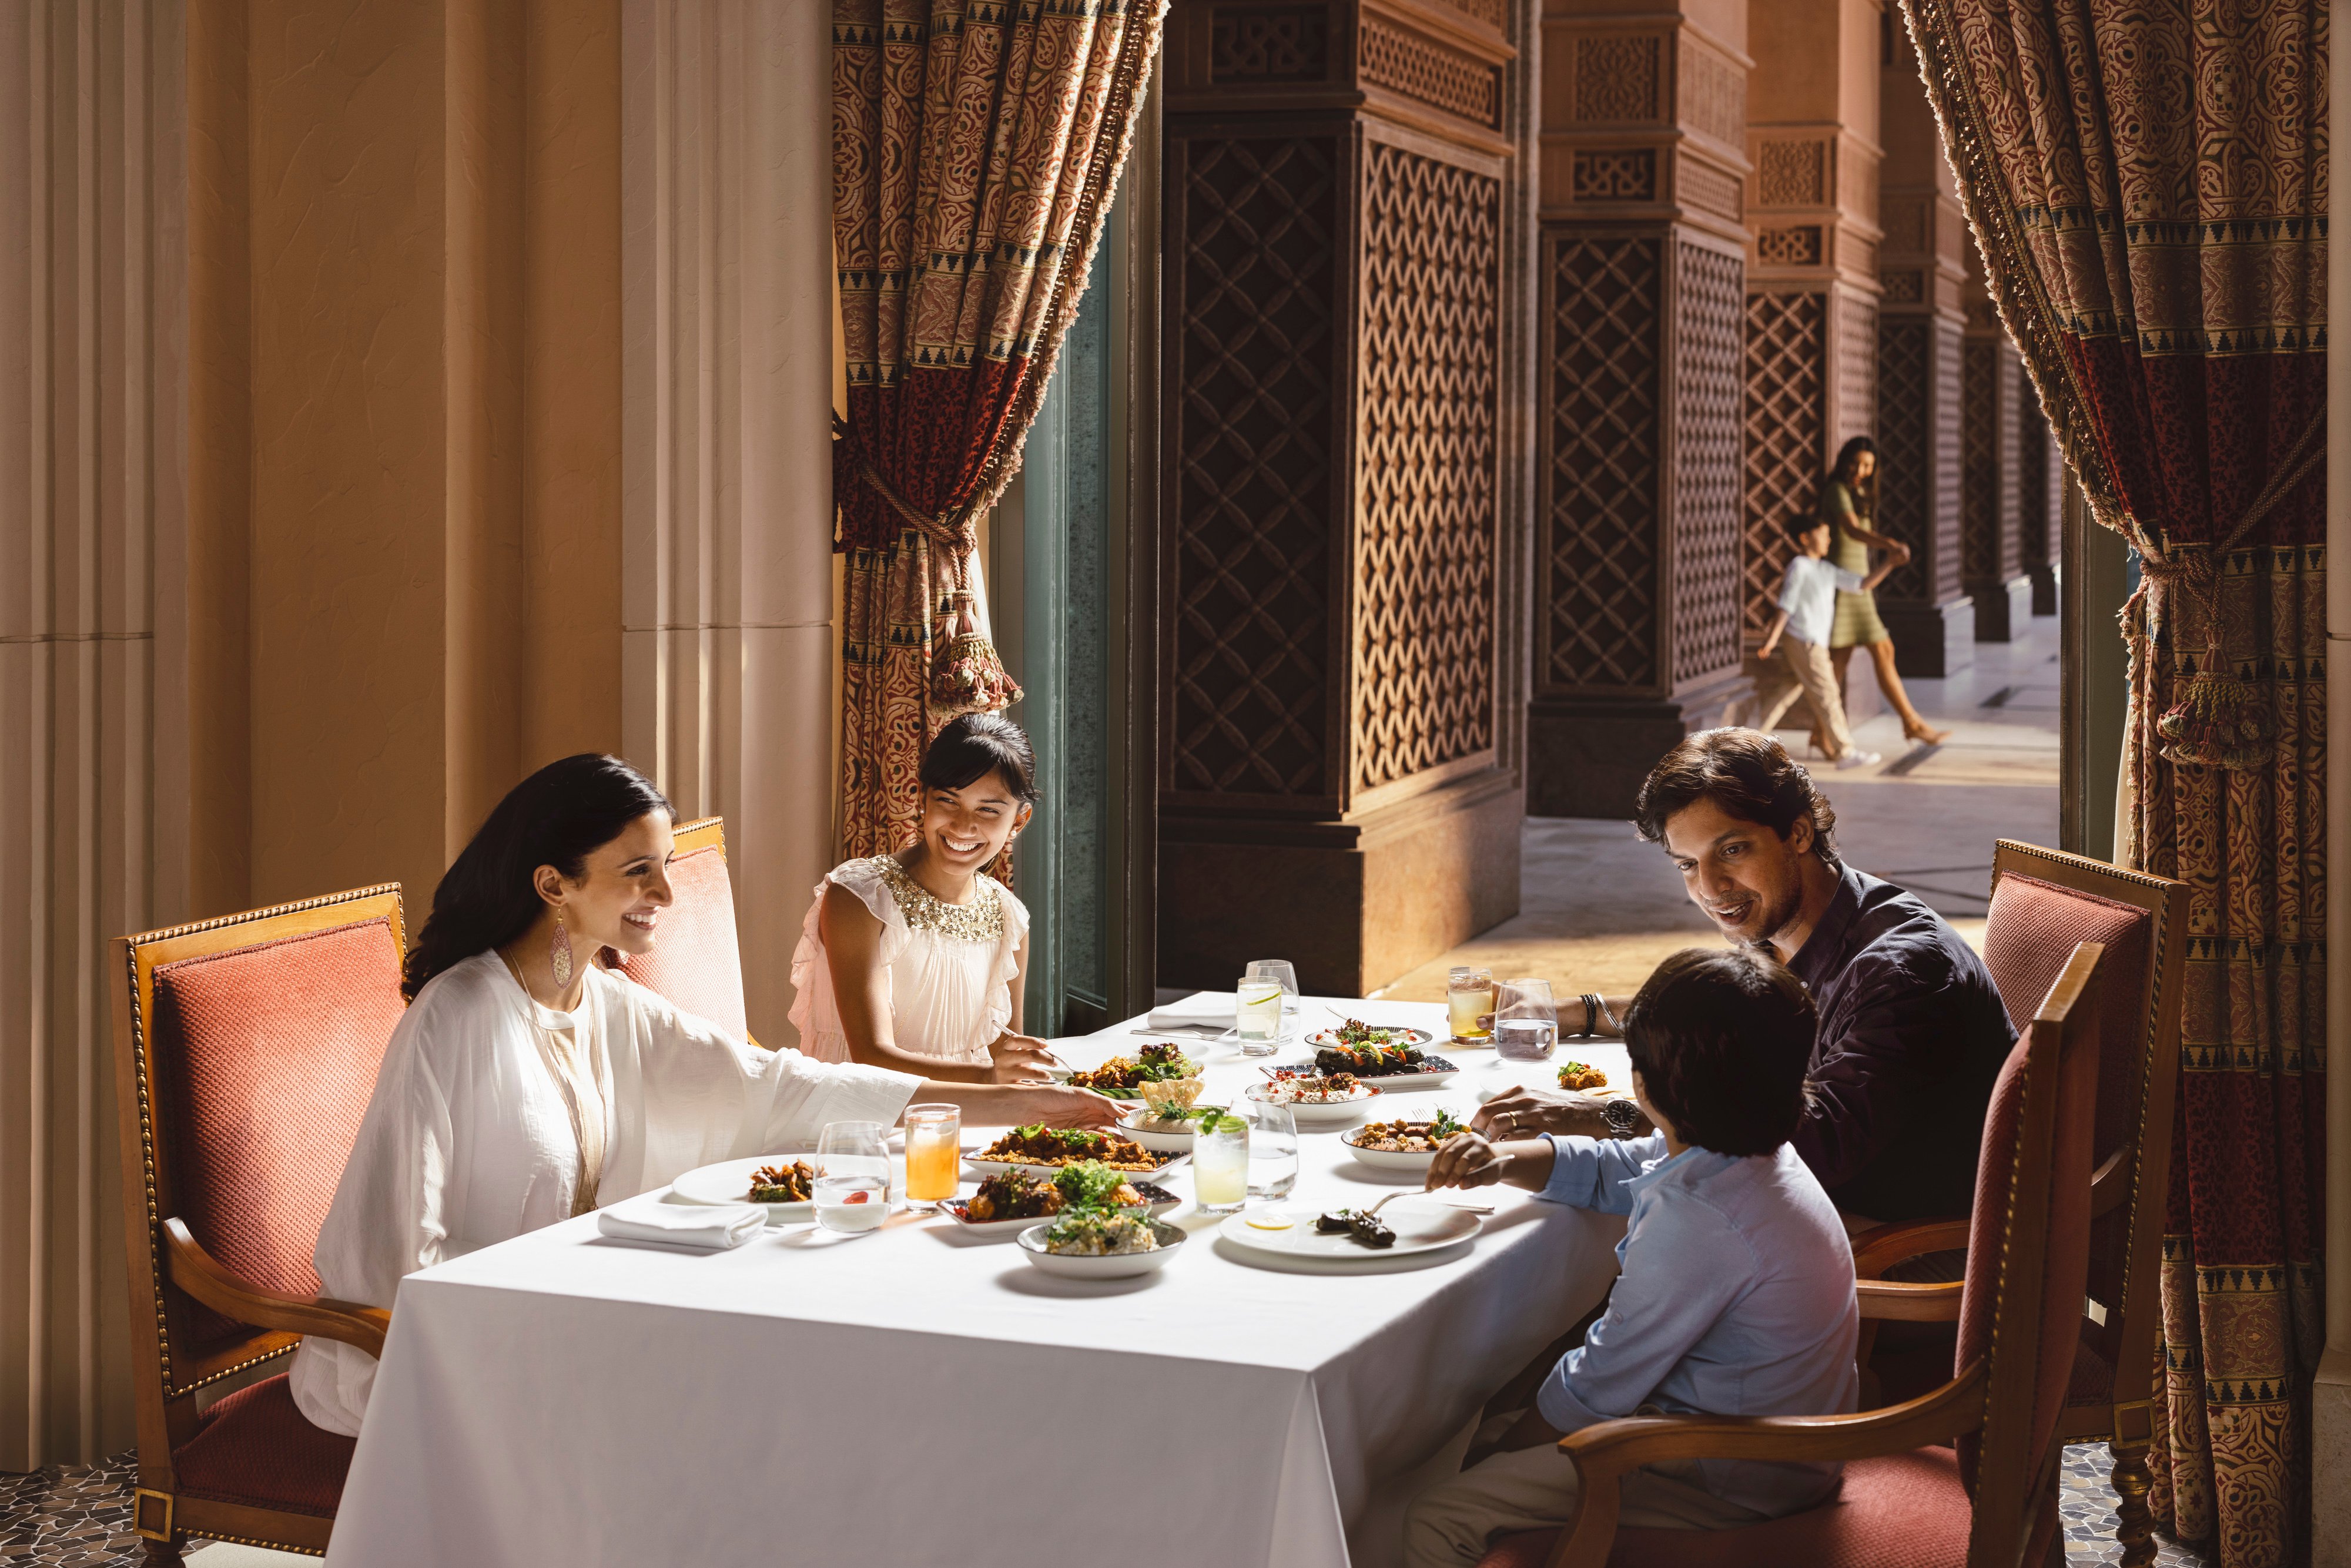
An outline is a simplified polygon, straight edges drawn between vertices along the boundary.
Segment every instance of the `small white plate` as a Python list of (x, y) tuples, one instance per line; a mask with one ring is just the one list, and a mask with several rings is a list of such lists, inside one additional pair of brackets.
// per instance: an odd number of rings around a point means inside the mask
[(1285, 1229), (1266, 1229), (1249, 1224), (1248, 1210), (1228, 1217), (1218, 1226), (1219, 1238), (1249, 1253), (1284, 1260), (1329, 1263), (1375, 1262), (1447, 1248), (1476, 1236), (1480, 1228), (1479, 1217), (1441, 1200), (1400, 1198), (1383, 1208), (1379, 1217), (1397, 1236), (1394, 1248), (1369, 1249), (1344, 1234), (1325, 1235), (1315, 1229), (1316, 1212), (1294, 1207), (1295, 1222)]
[(1108, 1255), (1061, 1255), (1046, 1251), (1042, 1240), (1048, 1223), (1037, 1223), (1019, 1233), (1018, 1244), (1027, 1260), (1047, 1273), (1078, 1279), (1105, 1280), (1134, 1277), (1161, 1270), (1186, 1239), (1185, 1231), (1175, 1226), (1154, 1219), (1152, 1228), (1160, 1246), (1150, 1251)]
[(1119, 1133), (1149, 1151), (1171, 1154), (1189, 1154), (1194, 1145), (1194, 1134), (1189, 1131), (1176, 1133), (1152, 1130), (1134, 1124), (1145, 1112), (1138, 1109), (1118, 1123)]
[[(705, 1166), (680, 1175), (672, 1185), (673, 1201), (705, 1205), (748, 1203), (751, 1174), (764, 1166), (810, 1159), (808, 1153), (768, 1155)], [(814, 1219), (813, 1202), (764, 1204), (769, 1225), (809, 1223)]]
[(1251, 1084), (1247, 1091), (1249, 1100), (1259, 1104), (1282, 1104), (1291, 1111), (1295, 1124), (1301, 1129), (1330, 1129), (1350, 1124), (1362, 1117), (1370, 1103), (1380, 1095), (1381, 1090), (1371, 1083), (1359, 1082), (1353, 1094), (1347, 1100), (1336, 1102), (1313, 1102), (1280, 1100), (1264, 1092), (1270, 1084)]
[[(1435, 1042), (1436, 1037), (1432, 1032), (1425, 1030), (1375, 1026), (1382, 1028), (1394, 1038), (1381, 1043), (1391, 1045), (1403, 1045), (1426, 1049)], [(1317, 1049), (1345, 1047), (1351, 1043), (1341, 1039), (1337, 1030), (1325, 1029), (1308, 1035), (1304, 1042), (1311, 1048)]]

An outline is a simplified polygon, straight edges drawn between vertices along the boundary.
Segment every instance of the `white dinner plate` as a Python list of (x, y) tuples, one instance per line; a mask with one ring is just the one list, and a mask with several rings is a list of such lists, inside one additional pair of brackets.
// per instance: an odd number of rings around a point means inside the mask
[[(974, 1237), (1008, 1237), (1044, 1222), (1035, 1216), (988, 1221), (972, 1221), (967, 1218), (963, 1208), (970, 1200), (963, 1196), (939, 1205), (938, 1212), (946, 1215), (961, 1233)], [(1173, 1193), (1148, 1184), (1137, 1184), (1145, 1188), (1146, 1208), (1152, 1218), (1156, 1218), (1180, 1206), (1183, 1200)]]
[(1102, 1280), (1129, 1278), (1163, 1269), (1186, 1239), (1185, 1230), (1163, 1221), (1153, 1220), (1153, 1232), (1161, 1245), (1150, 1251), (1105, 1255), (1061, 1255), (1046, 1251), (1042, 1239), (1049, 1223), (1036, 1223), (1018, 1235), (1017, 1243), (1026, 1260), (1046, 1273), (1078, 1279)]
[(1341, 1102), (1280, 1101), (1262, 1092), (1270, 1087), (1269, 1083), (1251, 1084), (1247, 1091), (1249, 1100), (1260, 1104), (1282, 1104), (1291, 1111), (1296, 1126), (1303, 1130), (1325, 1130), (1347, 1125), (1362, 1118), (1367, 1106), (1382, 1093), (1378, 1087), (1360, 1081), (1353, 1096)]
[[(1442, 1089), (1451, 1084), (1462, 1070), (1458, 1066), (1450, 1065), (1439, 1071), (1373, 1075), (1358, 1074), (1359, 1082), (1388, 1094)], [(1302, 1061), (1281, 1062), (1273, 1065), (1303, 1071), (1313, 1071), (1315, 1064), (1311, 1057)], [(1433, 1060), (1446, 1061), (1441, 1056)]]
[[(1018, 1161), (987, 1160), (967, 1153), (964, 1163), (983, 1178), (1014, 1169), (1029, 1170), (1050, 1180), (1062, 1169), (1061, 1166)], [(1185, 1154), (1172, 1155), (1151, 1172), (1121, 1172), (1129, 1180), (1134, 1182), (1163, 1182), (1168, 1175), (1188, 1163), (1190, 1156)]]
[[(1392, 1045), (1405, 1045), (1425, 1049), (1434, 1043), (1436, 1037), (1430, 1030), (1377, 1026), (1384, 1029), (1394, 1037), (1384, 1043)], [(1308, 1035), (1304, 1042), (1311, 1048), (1319, 1049), (1343, 1047), (1350, 1043), (1341, 1039), (1337, 1030), (1325, 1029)]]
[[(671, 1187), (674, 1200), (704, 1205), (749, 1203), (750, 1175), (763, 1166), (778, 1164), (789, 1165), (794, 1159), (813, 1161), (806, 1151), (794, 1154), (768, 1155), (719, 1163), (693, 1169), (677, 1177)], [(813, 1202), (764, 1204), (769, 1226), (813, 1222)], [(896, 1174), (893, 1169), (893, 1197), (896, 1197)]]
[(1378, 1217), (1396, 1234), (1394, 1248), (1369, 1249), (1345, 1234), (1325, 1235), (1315, 1230), (1316, 1209), (1289, 1205), (1295, 1222), (1286, 1229), (1269, 1229), (1251, 1224), (1249, 1209), (1226, 1218), (1219, 1226), (1219, 1237), (1247, 1253), (1283, 1260), (1332, 1263), (1374, 1262), (1441, 1249), (1474, 1237), (1480, 1228), (1479, 1218), (1442, 1200), (1405, 1198), (1390, 1203)]

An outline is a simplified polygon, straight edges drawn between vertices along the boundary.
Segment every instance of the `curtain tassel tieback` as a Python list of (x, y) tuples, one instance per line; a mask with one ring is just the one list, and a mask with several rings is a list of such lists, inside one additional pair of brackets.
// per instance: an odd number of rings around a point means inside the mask
[(1004, 666), (992, 641), (977, 629), (977, 595), (970, 587), (970, 560), (977, 540), (968, 507), (935, 516), (918, 510), (880, 475), (845, 422), (834, 416), (835, 437), (848, 443), (864, 483), (918, 533), (948, 549), (954, 583), (940, 603), (930, 679), (931, 702), (948, 718), (967, 713), (999, 711), (1019, 701), (1023, 693)]
[(2149, 549), (2153, 533), (2134, 522), (2125, 536), (2141, 543), (2142, 574), (2160, 592), (2156, 602), (2167, 611), (2172, 593), (2183, 590), (2204, 613), (2205, 652), (2173, 705), (2154, 721), (2161, 756), (2175, 764), (2252, 771), (2268, 768), (2275, 756), (2276, 724), (2267, 692), (2234, 675), (2221, 649), (2223, 632), (2219, 592), (2221, 562), (2309, 472), (2322, 450), (2317, 438), (2325, 427), (2323, 409), (2307, 425), (2285, 461), (2278, 466), (2231, 532), (2213, 547), (2174, 547), (2170, 553)]

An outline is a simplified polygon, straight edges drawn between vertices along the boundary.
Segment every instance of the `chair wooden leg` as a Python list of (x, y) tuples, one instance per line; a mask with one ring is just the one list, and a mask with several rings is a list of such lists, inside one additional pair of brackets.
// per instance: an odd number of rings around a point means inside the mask
[(2147, 1462), (2151, 1445), (2144, 1442), (2126, 1444), (2116, 1441), (2108, 1447), (2114, 1462), (2109, 1475), (2117, 1496), (2116, 1537), (2123, 1549), (2122, 1568), (2147, 1568), (2156, 1561), (2158, 1548), (2152, 1533), (2152, 1517), (2147, 1501), (2151, 1487), (2151, 1475)]
[(142, 1540), (144, 1568), (182, 1568), (183, 1559), (179, 1541), (162, 1541), (150, 1538)]

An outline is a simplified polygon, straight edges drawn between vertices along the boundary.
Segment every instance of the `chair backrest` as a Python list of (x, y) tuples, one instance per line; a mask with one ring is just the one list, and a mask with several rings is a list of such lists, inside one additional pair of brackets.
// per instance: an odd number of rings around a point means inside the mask
[(747, 1038), (747, 1021), (735, 910), (726, 855), (722, 818), (711, 817), (683, 825), (676, 830), (674, 853), (668, 871), (674, 902), (661, 916), (655, 949), (646, 954), (621, 957), (620, 971), (684, 1010), (716, 1024), (739, 1038)]
[(2126, 1408), (2150, 1397), (2159, 1311), (2158, 1286), (2178, 1069), (2180, 1008), (2188, 939), (2188, 888), (2179, 882), (2012, 841), (1996, 845), (1992, 897), (1985, 940), (1985, 961), (2013, 1018), (2022, 1018), (2045, 996), (2076, 942), (2101, 943), (2099, 1092), (2094, 1138), (2095, 1188), (2087, 1292), (2104, 1312), (2104, 1323), (2085, 1320), (2085, 1341), (2112, 1372), (2111, 1403)]
[(159, 1233), (164, 1220), (182, 1218), (198, 1243), (233, 1273), (280, 1292), (316, 1294), (314, 1248), (404, 1003), (400, 989), (404, 936), (399, 884), (390, 883), (116, 939), (113, 1012), (129, 1270), (142, 1461), (171, 1448), (170, 1427), (193, 1420), (193, 1391), (293, 1347), (298, 1336), (241, 1325), (193, 1301), (169, 1281)]
[(2002, 1068), (1987, 1114), (1969, 1243), (1956, 1363), (1960, 1371), (1980, 1358), (1987, 1365), (1985, 1419), (1980, 1429), (1959, 1439), (1960, 1458), (1975, 1498), (1970, 1563), (2017, 1563), (2036, 1524), (2054, 1519), (2051, 1492), (2057, 1426), (2074, 1365), (2081, 1301), (2087, 1273), (2091, 1163), (2100, 1021), (2095, 999), (2102, 949), (2087, 942), (2075, 947)]

